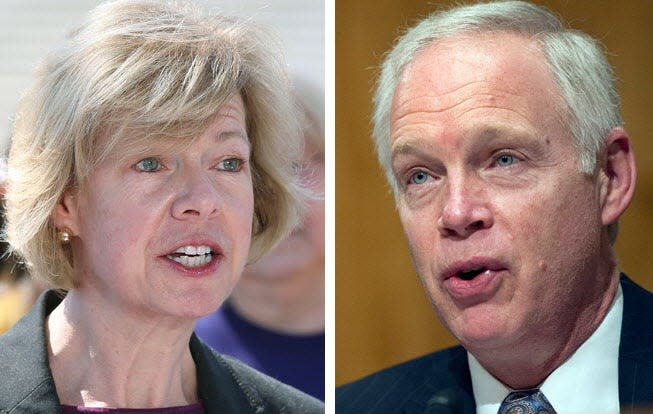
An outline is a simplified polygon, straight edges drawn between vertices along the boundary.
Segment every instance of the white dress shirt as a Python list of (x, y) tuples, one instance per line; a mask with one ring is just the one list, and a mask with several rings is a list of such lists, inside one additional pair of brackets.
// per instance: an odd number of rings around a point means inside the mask
[[(594, 333), (559, 367), (551, 373), (539, 387), (558, 414), (619, 414), (618, 367), (619, 346), (623, 311), (623, 297), (620, 285), (614, 299), (606, 316)], [(469, 352), (468, 357), (477, 414), (497, 414), (501, 402), (512, 390), (499, 381), (483, 368)]]

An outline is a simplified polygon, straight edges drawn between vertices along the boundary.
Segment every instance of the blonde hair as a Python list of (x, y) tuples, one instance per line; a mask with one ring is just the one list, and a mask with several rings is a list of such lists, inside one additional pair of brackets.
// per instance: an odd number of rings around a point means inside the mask
[(308, 143), (323, 156), (325, 152), (325, 133), (324, 118), (323, 93), (313, 85), (300, 79), (294, 79), (295, 89), (295, 97), (299, 111), (299, 119), (301, 123), (301, 127), (305, 142)]
[[(119, 0), (105, 3), (91, 11), (82, 26), (70, 34), (60, 47), (44, 59), (18, 106), (14, 122), (8, 172), (6, 237), (13, 250), (24, 258), (33, 273), (63, 290), (75, 287), (70, 251), (58, 241), (51, 214), (65, 191), (72, 187), (82, 188), (92, 169), (119, 143), (129, 148), (125, 132), (139, 132), (141, 136), (195, 137), (204, 129), (207, 120), (235, 93), (240, 93), (246, 106), (248, 134), (252, 149), (251, 159), (255, 209), (250, 260), (255, 260), (270, 249), (294, 227), (301, 212), (303, 194), (292, 173), (293, 161), (299, 159), (301, 152), (301, 134), (278, 40), (248, 21), (213, 15), (193, 7), (155, 0)], [(98, 137), (109, 134), (106, 144), (98, 145)]]

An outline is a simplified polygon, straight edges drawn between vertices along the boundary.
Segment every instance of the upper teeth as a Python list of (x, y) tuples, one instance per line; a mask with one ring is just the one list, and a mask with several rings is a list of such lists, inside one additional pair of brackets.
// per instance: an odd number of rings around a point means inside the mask
[(187, 255), (202, 255), (207, 254), (211, 252), (211, 248), (208, 246), (203, 245), (199, 246), (194, 246), (188, 245), (190, 246), (183, 246), (178, 248), (175, 252), (175, 253), (179, 253)]

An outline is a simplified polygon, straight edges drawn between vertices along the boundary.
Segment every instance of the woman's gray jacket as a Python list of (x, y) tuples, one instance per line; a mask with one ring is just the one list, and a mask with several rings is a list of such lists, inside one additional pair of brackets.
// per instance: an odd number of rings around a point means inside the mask
[[(198, 384), (198, 393), (206, 414), (229, 413), (324, 413), (324, 407), (321, 402), (291, 387), (281, 383), (233, 359), (219, 354), (203, 343), (193, 334), (189, 344), (191, 353), (196, 364)], [(63, 299), (54, 291), (46, 291), (39, 299), (27, 315), (20, 320), (13, 328), (0, 338), (0, 414), (47, 413), (61, 413), (60, 404), (48, 362), (48, 354), (45, 335), (45, 318)]]

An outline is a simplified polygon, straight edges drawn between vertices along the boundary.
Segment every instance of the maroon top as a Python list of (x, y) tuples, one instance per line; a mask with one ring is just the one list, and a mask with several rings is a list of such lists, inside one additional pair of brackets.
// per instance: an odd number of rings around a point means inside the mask
[(75, 414), (98, 413), (123, 414), (205, 414), (201, 403), (191, 404), (193, 405), (184, 406), (161, 408), (143, 408), (139, 409), (119, 408), (90, 407), (61, 405), (63, 414)]

